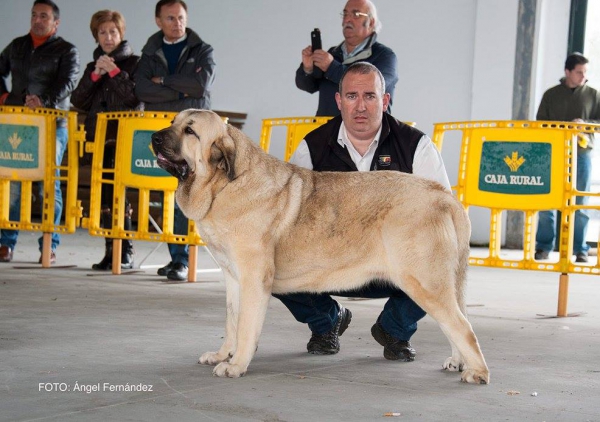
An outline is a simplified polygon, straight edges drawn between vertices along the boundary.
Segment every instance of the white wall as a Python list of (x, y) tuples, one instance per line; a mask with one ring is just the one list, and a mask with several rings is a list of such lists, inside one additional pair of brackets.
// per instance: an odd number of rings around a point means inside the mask
[[(518, 1), (509, 2), (502, 0), (479, 0), (477, 4), (475, 20), (473, 75), (471, 90), (472, 97), (469, 120), (510, 120), (512, 116), (512, 106), (518, 11)], [(472, 225), (472, 235), (471, 240), (473, 244), (486, 244), (489, 240), (490, 212), (486, 209), (471, 207), (469, 213)], [(451, 161), (458, 162), (458, 157)]]
[[(400, 79), (395, 92), (393, 114), (401, 120), (415, 121), (420, 129), (431, 135), (434, 122), (511, 118), (518, 0), (375, 0), (383, 27), (379, 40), (393, 49), (398, 56)], [(215, 48), (216, 80), (213, 92), (213, 108), (249, 113), (244, 132), (257, 141), (260, 133), (261, 119), (285, 116), (314, 115), (318, 97), (296, 89), (294, 82), (295, 71), (300, 62), (300, 51), (310, 43), (310, 31), (317, 26), (321, 29), (324, 47), (335, 45), (342, 41), (340, 12), (346, 1), (302, 0), (187, 0), (190, 26)], [(75, 0), (56, 0), (62, 12), (59, 34), (79, 47), (82, 64), (89, 62), (95, 45), (89, 30), (89, 19), (95, 11), (106, 8), (120, 10), (127, 20), (127, 39), (131, 42), (135, 51), (139, 53), (148, 37), (157, 30), (154, 20), (154, 0), (105, 0), (98, 2)], [(562, 65), (557, 60), (564, 61), (566, 43), (565, 12), (568, 21), (568, 0), (538, 0), (543, 6), (540, 19), (549, 22), (540, 28), (539, 58), (535, 95), (536, 105), (544, 90), (560, 77)], [(27, 33), (32, 0), (1, 0), (0, 5), (0, 48), (4, 48), (13, 38)], [(456, 145), (445, 145), (443, 154), (452, 183), (456, 180), (457, 166)], [(478, 242), (487, 240), (488, 224), (473, 215), (473, 236)]]
[(535, 51), (536, 62), (534, 66), (532, 101), (530, 111), (531, 119), (534, 120), (543, 94), (547, 89), (559, 83), (559, 79), (564, 76), (564, 65), (567, 55), (570, 6), (571, 0), (538, 0), (537, 20), (536, 29), (537, 29)]

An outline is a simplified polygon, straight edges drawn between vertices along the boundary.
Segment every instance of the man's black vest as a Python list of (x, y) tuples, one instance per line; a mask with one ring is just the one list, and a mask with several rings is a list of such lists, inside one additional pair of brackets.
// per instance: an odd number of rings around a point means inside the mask
[[(412, 174), (414, 156), (419, 140), (423, 137), (424, 133), (399, 121), (387, 113), (383, 113), (381, 136), (369, 170), (394, 170)], [(342, 120), (341, 116), (337, 116), (322, 126), (309, 133), (305, 138), (310, 153), (314, 171), (359, 171), (352, 160), (347, 148), (338, 143), (338, 135)]]

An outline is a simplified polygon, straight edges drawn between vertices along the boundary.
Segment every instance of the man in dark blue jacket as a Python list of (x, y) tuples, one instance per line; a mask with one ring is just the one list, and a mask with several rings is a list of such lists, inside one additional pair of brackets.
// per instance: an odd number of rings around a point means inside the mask
[[(142, 56), (134, 77), (136, 84), (135, 92), (138, 98), (145, 103), (145, 110), (166, 111), (181, 111), (189, 108), (210, 109), (210, 93), (215, 76), (214, 69), (213, 48), (199, 37), (197, 33), (187, 27), (187, 4), (182, 0), (161, 0), (156, 3), (155, 14), (156, 24), (161, 30), (150, 37), (142, 50)], [(172, 280), (185, 280), (188, 276), (189, 249), (187, 245), (169, 244), (171, 262), (158, 270), (158, 274)], [(176, 203), (174, 222), (174, 234), (188, 234), (188, 222)]]
[[(51, 0), (36, 0), (33, 5), (31, 16), (31, 28), (29, 34), (15, 39), (0, 53), (0, 105), (26, 106), (33, 109), (42, 107), (69, 110), (71, 93), (74, 88), (79, 72), (79, 55), (76, 47), (55, 34), (61, 21), (59, 7)], [(0, 262), (11, 262), (19, 231), (15, 230), (0, 230)], [(60, 164), (67, 146), (68, 135), (66, 119), (58, 118), (56, 122), (56, 163)], [(15, 187), (11, 189), (9, 217), (11, 221), (20, 221), (20, 198), (21, 190), (18, 182), (13, 182)], [(62, 195), (59, 181), (55, 182), (54, 224), (59, 226), (62, 212)], [(59, 233), (52, 233), (51, 264), (56, 262), (55, 250), (60, 242)], [(10, 74), (12, 84), (9, 92), (4, 79)], [(41, 252), (42, 246), (42, 237), (39, 242)], [(42, 194), (39, 202), (43, 203)]]
[(335, 95), (341, 78), (346, 68), (354, 62), (363, 61), (373, 64), (383, 75), (385, 82), (385, 93), (391, 95), (387, 113), (391, 113), (392, 100), (395, 87), (398, 80), (396, 55), (391, 49), (376, 41), (378, 33), (381, 29), (381, 23), (378, 19), (376, 8), (370, 0), (348, 0), (341, 14), (344, 39), (342, 43), (326, 51), (322, 50), (313, 51), (310, 45), (302, 51), (302, 62), (296, 73), (296, 85), (299, 89), (312, 93), (319, 92), (319, 102), (316, 116), (336, 116), (340, 114), (335, 99)]

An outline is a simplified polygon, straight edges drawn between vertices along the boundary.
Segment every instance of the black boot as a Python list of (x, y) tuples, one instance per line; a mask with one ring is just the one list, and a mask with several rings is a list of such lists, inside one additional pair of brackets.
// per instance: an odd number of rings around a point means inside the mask
[[(134, 257), (133, 242), (127, 239), (122, 241), (121, 266), (122, 269), (132, 269), (134, 265)], [(131, 205), (127, 204), (124, 223), (124, 228), (127, 232), (133, 230), (132, 224), (132, 220), (131, 216), (133, 211)]]
[[(105, 254), (101, 262), (92, 265), (92, 270), (106, 271), (112, 269), (112, 260), (113, 240), (110, 238), (105, 238)], [(103, 208), (101, 211), (101, 219), (100, 223), (101, 227), (106, 228), (112, 228), (112, 214), (110, 208)]]
[(112, 269), (112, 258), (113, 244), (113, 240), (109, 238), (105, 238), (105, 255), (99, 263), (91, 265), (93, 270), (106, 271)]

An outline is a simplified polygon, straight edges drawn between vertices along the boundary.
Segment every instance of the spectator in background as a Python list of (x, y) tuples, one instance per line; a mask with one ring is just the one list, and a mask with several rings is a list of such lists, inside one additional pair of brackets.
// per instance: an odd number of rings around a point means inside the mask
[(390, 95), (387, 112), (391, 114), (391, 108), (395, 86), (398, 80), (397, 65), (397, 58), (392, 50), (377, 41), (377, 36), (381, 29), (381, 23), (378, 18), (375, 6), (370, 0), (348, 0), (341, 14), (344, 40), (341, 44), (331, 48), (327, 51), (321, 50), (312, 51), (311, 45), (302, 50), (302, 62), (296, 73), (295, 81), (298, 88), (311, 94), (319, 91), (319, 101), (316, 116), (336, 116), (340, 113), (336, 103), (335, 97), (341, 77), (348, 66), (354, 62), (365, 61), (374, 65), (383, 75), (385, 82), (385, 93)]
[[(36, 0), (33, 4), (31, 15), (31, 26), (29, 34), (15, 39), (4, 49), (0, 55), (0, 105), (26, 106), (33, 109), (40, 108), (51, 108), (69, 110), (70, 104), (69, 97), (76, 83), (79, 71), (79, 53), (74, 45), (56, 35), (60, 22), (60, 10), (52, 0)], [(0, 233), (0, 262), (8, 262), (12, 260), (19, 232), (15, 230), (2, 229)], [(68, 136), (66, 119), (56, 118), (56, 164), (60, 165), (67, 146)], [(20, 221), (20, 182), (12, 182), (9, 217), (13, 221)], [(54, 224), (58, 226), (61, 220), (63, 200), (59, 182), (55, 181), (55, 192)], [(56, 263), (56, 249), (60, 242), (60, 235), (53, 232), (50, 263)], [(11, 74), (11, 89), (9, 92), (4, 79)], [(40, 185), (40, 203), (43, 203), (43, 190)], [(39, 238), (39, 247), (41, 252), (43, 236)]]
[[(189, 108), (210, 109), (210, 93), (214, 79), (215, 63), (213, 57), (213, 48), (199, 37), (197, 33), (187, 27), (187, 4), (182, 0), (159, 0), (155, 8), (155, 21), (160, 30), (149, 38), (142, 51), (142, 56), (134, 78), (136, 83), (135, 93), (145, 104), (146, 110), (169, 111), (181, 111)], [(189, 249), (187, 245), (169, 244), (171, 262), (158, 270), (158, 274), (172, 280), (186, 280), (188, 275)], [(175, 207), (174, 234), (187, 234), (188, 222), (176, 203)]]
[[(124, 38), (126, 26), (124, 17), (117, 11), (100, 10), (91, 17), (90, 30), (98, 46), (93, 53), (93, 61), (88, 63), (81, 79), (71, 98), (72, 105), (88, 113), (85, 119), (86, 140), (94, 141), (97, 118), (97, 113), (127, 110), (142, 110), (143, 106), (135, 95), (132, 77), (140, 57), (133, 54), (132, 48)], [(114, 168), (117, 130), (117, 121), (110, 120), (106, 132), (103, 162), (103, 168)], [(112, 228), (112, 210), (114, 191), (114, 184), (102, 184), (101, 226), (108, 229)], [(91, 267), (96, 270), (110, 270), (112, 266), (112, 253), (113, 239), (105, 238), (105, 254), (100, 262)], [(133, 268), (133, 244), (131, 240), (124, 240), (121, 258), (121, 268), (128, 269)], [(132, 211), (130, 203), (126, 200), (126, 206), (124, 226), (125, 230), (132, 230), (131, 215)], [(113, 174), (106, 174), (107, 179), (112, 178)]]
[[(562, 121), (571, 121), (579, 123), (600, 123), (600, 95), (597, 90), (587, 85), (586, 78), (588, 59), (579, 53), (573, 53), (567, 57), (565, 64), (565, 77), (561, 78), (560, 83), (544, 93), (537, 114), (537, 120)], [(549, 258), (549, 252), (553, 250), (556, 242), (556, 210), (539, 211), (535, 256), (535, 260), (545, 260)], [(593, 146), (593, 134), (582, 134), (578, 136), (576, 190), (590, 191), (592, 167), (591, 154)], [(576, 262), (584, 263), (588, 261), (588, 253), (589, 247), (586, 242), (586, 238), (589, 216), (587, 210), (577, 210), (575, 214), (574, 227), (573, 252), (576, 257)], [(576, 196), (576, 205), (584, 205), (589, 203), (589, 197)]]

